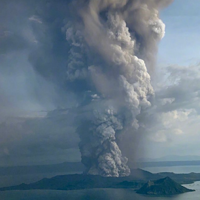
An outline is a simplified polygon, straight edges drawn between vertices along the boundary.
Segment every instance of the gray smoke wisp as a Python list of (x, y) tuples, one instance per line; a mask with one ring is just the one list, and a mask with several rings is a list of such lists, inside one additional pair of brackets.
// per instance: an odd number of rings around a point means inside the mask
[(80, 107), (83, 112), (81, 119), (80, 125), (77, 131), (80, 136), (81, 141), (79, 145), (83, 163), (86, 167), (86, 173), (96, 175), (120, 177), (118, 176), (127, 176), (131, 173), (127, 164), (128, 160), (125, 156), (123, 156), (118, 144), (118, 135), (125, 134), (130, 131), (134, 134), (140, 126), (137, 116), (141, 113), (141, 110), (151, 106), (150, 99), (154, 94), (151, 82), (150, 74), (153, 70), (157, 49), (157, 44), (163, 37), (165, 33), (165, 26), (159, 17), (159, 10), (172, 1), (164, 0), (89, 0), (87, 1), (78, 1), (77, 5), (79, 14), (73, 23), (67, 23), (63, 29), (66, 33), (66, 39), (70, 45), (69, 56), (66, 76), (67, 82), (76, 88), (76, 84), (82, 84), (82, 88), (81, 92), (85, 98)]

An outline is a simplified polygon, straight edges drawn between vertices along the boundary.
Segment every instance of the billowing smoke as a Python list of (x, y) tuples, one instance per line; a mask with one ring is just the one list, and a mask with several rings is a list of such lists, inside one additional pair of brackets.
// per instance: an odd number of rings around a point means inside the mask
[(80, 145), (79, 144), (83, 163), (87, 168), (86, 173), (107, 176), (127, 176), (131, 173), (127, 163), (128, 159), (123, 156), (118, 144), (118, 136), (130, 132), (134, 133), (139, 128), (140, 124), (136, 117), (141, 113), (141, 110), (151, 106), (150, 100), (154, 93), (151, 83), (150, 73), (152, 73), (154, 65), (158, 42), (162, 39), (165, 33), (165, 26), (159, 18), (159, 10), (171, 2), (167, 0), (89, 0), (87, 1), (81, 0), (74, 3), (78, 13), (73, 22), (67, 22), (63, 29), (66, 33), (66, 39), (70, 46), (66, 77), (69, 88), (80, 95), (83, 100), (78, 108), (81, 110), (80, 125), (77, 130), (81, 140)]

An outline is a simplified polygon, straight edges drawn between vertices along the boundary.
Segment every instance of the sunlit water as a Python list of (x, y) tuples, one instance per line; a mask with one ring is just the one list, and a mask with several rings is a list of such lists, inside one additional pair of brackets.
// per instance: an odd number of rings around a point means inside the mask
[[(54, 191), (42, 190), (20, 191), (10, 191), (0, 192), (0, 200), (156, 200), (192, 200), (199, 200), (200, 198), (200, 182), (196, 182), (192, 184), (184, 185), (184, 186), (191, 189), (195, 189), (196, 191), (173, 196), (163, 197), (149, 197), (136, 194), (133, 190), (117, 189), (97, 189), (86, 190), (64, 191)], [(165, 170), (166, 168), (165, 167), (157, 168), (158, 171), (169, 171), (173, 172), (185, 173), (195, 171), (193, 172), (199, 172), (200, 170), (199, 169), (194, 171), (193, 166), (182, 167), (182, 171), (175, 171), (178, 169), (175, 167), (170, 167), (170, 169), (169, 170)], [(155, 169), (151, 172), (158, 172)], [(200, 166), (196, 166), (199, 167), (200, 169)]]

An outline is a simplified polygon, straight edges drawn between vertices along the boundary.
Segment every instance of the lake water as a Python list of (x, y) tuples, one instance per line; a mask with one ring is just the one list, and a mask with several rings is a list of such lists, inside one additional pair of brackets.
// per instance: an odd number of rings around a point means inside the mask
[(97, 189), (87, 190), (65, 191), (38, 191), (40, 190), (32, 191), (18, 191), (0, 192), (0, 200), (156, 200), (190, 200), (199, 200), (200, 198), (200, 182), (196, 182), (196, 183), (188, 185), (187, 186), (187, 187), (192, 189), (196, 189), (196, 191), (174, 196), (164, 197), (148, 197), (136, 194), (135, 192), (131, 190), (117, 189)]
[[(117, 189), (96, 189), (86, 190), (64, 191), (50, 191), (46, 190), (18, 191), (8, 191), (0, 192), (0, 200), (170, 200), (200, 200), (200, 182), (196, 182), (192, 184), (184, 185), (184, 186), (191, 189), (195, 189), (197, 191), (174, 196), (164, 197), (149, 197), (136, 194), (133, 190)], [(164, 167), (160, 167), (156, 169), (146, 168), (144, 169), (152, 172), (156, 172), (167, 171), (179, 173), (200, 172), (200, 166), (186, 166), (182, 167), (173, 167), (168, 168)]]

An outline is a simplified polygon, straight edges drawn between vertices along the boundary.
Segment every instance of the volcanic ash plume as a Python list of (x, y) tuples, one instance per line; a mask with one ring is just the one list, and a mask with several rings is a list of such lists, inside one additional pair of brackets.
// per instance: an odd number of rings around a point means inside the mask
[(165, 26), (158, 16), (158, 10), (166, 4), (166, 0), (93, 0), (89, 1), (78, 1), (81, 6), (77, 20), (73, 25), (69, 24), (65, 26), (67, 40), (71, 45), (69, 60), (67, 70), (67, 80), (75, 89), (77, 84), (81, 83), (83, 89), (78, 92), (83, 94), (84, 100), (80, 105), (83, 115), (81, 119), (81, 124), (77, 130), (80, 136), (80, 148), (83, 164), (87, 167), (86, 173), (107, 176), (127, 176), (131, 173), (127, 163), (128, 159), (123, 156), (117, 142), (119, 134), (125, 134), (129, 131), (134, 132), (139, 128), (140, 124), (137, 119), (137, 115), (141, 113), (141, 109), (149, 107), (151, 104), (149, 99), (154, 93), (151, 84), (149, 71), (152, 71), (152, 67), (154, 62), (158, 41), (164, 36), (165, 30)]

